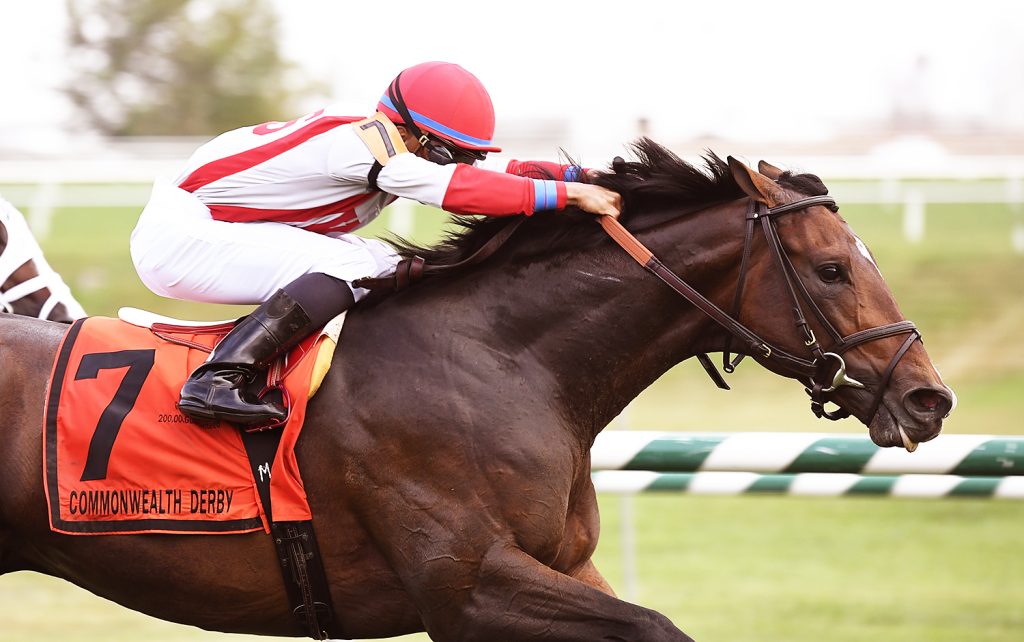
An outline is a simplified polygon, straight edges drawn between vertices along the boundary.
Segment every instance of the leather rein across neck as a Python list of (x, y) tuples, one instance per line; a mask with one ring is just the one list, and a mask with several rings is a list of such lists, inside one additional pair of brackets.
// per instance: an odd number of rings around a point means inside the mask
[[(920, 334), (913, 322), (905, 320), (860, 331), (844, 337), (833, 326), (810, 296), (784, 249), (775, 226), (774, 217), (820, 205), (836, 207), (836, 201), (830, 196), (814, 196), (772, 208), (752, 200), (746, 216), (745, 237), (738, 284), (734, 297), (732, 314), (726, 313), (673, 272), (613, 217), (600, 217), (600, 223), (608, 235), (626, 251), (632, 258), (728, 332), (727, 346), (723, 354), (723, 369), (731, 373), (742, 358), (742, 354), (730, 363), (729, 356), (733, 340), (739, 341), (748, 351), (776, 364), (806, 384), (812, 411), (817, 417), (838, 420), (850, 416), (852, 412), (842, 407), (831, 411), (825, 408), (830, 393), (844, 386), (867, 388), (863, 384), (847, 375), (843, 354), (859, 345), (879, 339), (904, 334), (908, 336), (891, 360), (878, 383), (867, 420), (871, 421), (879, 408), (893, 371), (914, 342), (920, 339)], [(810, 359), (795, 355), (768, 343), (737, 319), (753, 241), (755, 226), (759, 220), (771, 253), (782, 274), (792, 302), (798, 330), (804, 337), (804, 344), (812, 355)], [(828, 352), (823, 349), (804, 316), (801, 297), (830, 336), (834, 343)], [(716, 384), (725, 390), (730, 388), (707, 355), (698, 353), (697, 358)]]

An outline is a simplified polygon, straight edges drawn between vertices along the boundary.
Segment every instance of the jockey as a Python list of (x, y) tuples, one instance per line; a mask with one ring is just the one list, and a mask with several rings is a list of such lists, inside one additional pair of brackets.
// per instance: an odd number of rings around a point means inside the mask
[[(245, 393), (246, 386), (276, 358), (362, 298), (368, 292), (350, 285), (357, 278), (381, 276), (393, 272), (399, 258), (388, 243), (351, 234), (377, 217), (382, 208), (402, 196), (458, 214), (506, 216), (575, 207), (594, 214), (617, 216), (621, 206), (620, 195), (594, 185), (572, 182), (578, 168), (554, 163), (507, 161), (496, 172), (481, 167), (488, 152), (501, 151), (492, 141), (495, 120), (491, 99), (479, 80), (459, 65), (429, 61), (404, 70), (391, 82), (370, 118), (344, 116), (327, 108), (285, 123), (275, 122), (229, 131), (198, 148), (174, 184), (158, 181), (131, 237), (131, 256), (143, 284), (161, 296), (205, 302), (260, 305), (231, 331), (184, 384), (178, 406), (183, 413), (201, 420), (222, 420), (245, 426), (262, 426), (285, 420), (287, 411), (278, 404)], [(538, 168), (563, 180), (536, 180)]]

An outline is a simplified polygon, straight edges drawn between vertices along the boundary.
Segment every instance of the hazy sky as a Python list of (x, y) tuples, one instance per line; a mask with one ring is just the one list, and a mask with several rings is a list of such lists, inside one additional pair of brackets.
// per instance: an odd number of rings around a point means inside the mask
[[(968, 3), (863, 0), (857, 3), (798, 0), (667, 1), (583, 2), (390, 1), (385, 3), (353, 3), (336, 0), (274, 0), (279, 9), (285, 52), (334, 89), (334, 99), (352, 106), (353, 112), (368, 112), (391, 77), (405, 66), (432, 59), (457, 61), (482, 79), (491, 91), (500, 120), (545, 115), (569, 118), (577, 136), (631, 136), (637, 117), (648, 117), (653, 133), (667, 136), (717, 135), (735, 139), (814, 138), (891, 113), (895, 102), (961, 123), (998, 123), (1024, 129), (1024, 4), (1007, 0), (974, 0)], [(70, 121), (70, 111), (54, 89), (64, 78), (64, 0), (0, 0), (0, 137), (21, 138)]]
[(397, 40), (388, 41), (371, 15), (360, 15), (341, 2), (280, 0), (286, 47), (323, 77), (332, 79), (336, 95), (364, 105), (398, 69), (422, 60), (437, 59), (459, 61), (489, 86), (499, 114), (568, 115), (588, 129), (628, 127), (639, 116), (647, 116), (655, 130), (696, 134), (708, 132), (735, 137), (822, 136), (837, 125), (885, 116), (897, 99), (912, 106), (925, 101), (937, 115), (963, 121), (1000, 119), (1024, 127), (1024, 3), (986, 0), (958, 4), (867, 0), (855, 3), (793, 0), (677, 2), (637, 0), (629, 2), (507, 2), (387, 2)]

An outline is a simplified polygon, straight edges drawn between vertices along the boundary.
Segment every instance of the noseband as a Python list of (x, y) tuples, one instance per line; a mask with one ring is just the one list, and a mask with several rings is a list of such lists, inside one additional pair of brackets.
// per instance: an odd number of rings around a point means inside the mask
[[(836, 208), (836, 201), (830, 196), (815, 196), (772, 208), (752, 200), (746, 216), (744, 247), (741, 260), (739, 279), (732, 306), (732, 314), (728, 314), (694, 289), (668, 268), (614, 218), (601, 216), (600, 221), (606, 232), (640, 264), (727, 331), (729, 336), (723, 355), (723, 370), (731, 373), (742, 358), (728, 360), (734, 339), (747, 347), (748, 354), (757, 355), (804, 382), (811, 401), (811, 410), (817, 417), (836, 420), (848, 417), (852, 413), (841, 406), (830, 412), (825, 407), (829, 394), (844, 386), (867, 389), (865, 385), (848, 375), (843, 354), (856, 347), (875, 340), (905, 334), (909, 335), (892, 358), (878, 383), (868, 417), (869, 423), (877, 412), (894, 370), (914, 342), (920, 339), (920, 333), (912, 322), (906, 320), (859, 331), (843, 337), (827, 319), (817, 304), (813, 301), (785, 251), (778, 234), (774, 219), (783, 214), (801, 212), (817, 204)], [(770, 344), (737, 320), (756, 226), (760, 222), (767, 244), (789, 292), (798, 332), (810, 354), (810, 358), (795, 355)], [(806, 319), (801, 298), (833, 340), (828, 352), (822, 347)], [(706, 354), (699, 354), (698, 359), (719, 387), (729, 388)]]

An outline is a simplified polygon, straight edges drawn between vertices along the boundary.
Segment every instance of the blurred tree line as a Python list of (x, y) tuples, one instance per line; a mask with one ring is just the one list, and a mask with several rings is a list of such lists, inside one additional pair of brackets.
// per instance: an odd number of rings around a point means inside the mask
[(99, 132), (110, 135), (212, 135), (244, 125), (286, 119), (298, 113), (300, 99), (323, 90), (280, 54), (277, 14), (267, 0), (67, 0), (69, 22), (70, 78), (65, 92), (87, 120)]

